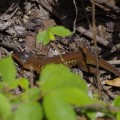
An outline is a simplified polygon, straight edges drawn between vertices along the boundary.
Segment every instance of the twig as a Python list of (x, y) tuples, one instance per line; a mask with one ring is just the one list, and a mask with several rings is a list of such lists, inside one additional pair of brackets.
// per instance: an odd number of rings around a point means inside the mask
[[(84, 109), (89, 111), (93, 111), (106, 112), (104, 111), (109, 112), (114, 112), (115, 113), (120, 111), (120, 108), (118, 107), (113, 106), (108, 104), (107, 105), (100, 103), (96, 103), (94, 104), (82, 107), (82, 109)], [(108, 110), (108, 108), (109, 108), (109, 109)]]
[(81, 0), (81, 4), (83, 8), (85, 15), (87, 21), (90, 29), (92, 32), (92, 27), (89, 19), (84, 5), (83, 0)]
[[(109, 50), (108, 52), (103, 54), (102, 57), (104, 58), (111, 54), (112, 53), (117, 51), (120, 50), (120, 44), (115, 45), (104, 39), (96, 35), (96, 41), (100, 44), (108, 48), (110, 48), (110, 52)], [(84, 28), (80, 26), (77, 28), (77, 31), (89, 38), (92, 39), (93, 39), (93, 35), (92, 32), (91, 32), (88, 30), (87, 30)]]
[(39, 0), (39, 2), (38, 3), (46, 10), (52, 14), (57, 18), (60, 19), (60, 15), (56, 12), (55, 13), (55, 9), (54, 11), (53, 9), (50, 5), (46, 4), (47, 3), (43, 1), (45, 0)]
[[(77, 30), (82, 34), (91, 39), (93, 39), (93, 35), (92, 32), (91, 32), (88, 30), (87, 30), (84, 28), (80, 26), (80, 28), (79, 26)], [(103, 45), (104, 46), (109, 47), (107, 48), (112, 48), (114, 46), (111, 42), (110, 45), (108, 41), (104, 39), (99, 37), (100, 36), (96, 36), (96, 38), (97, 42)]]
[[(95, 0), (96, 2), (105, 6), (109, 8), (115, 12), (116, 13), (120, 13), (120, 8), (112, 4), (110, 4), (112, 3), (107, 1), (109, 0)], [(115, 1), (116, 0), (114, 0), (114, 1)]]
[(96, 34), (96, 30), (95, 17), (95, 2), (96, 1), (92, 0), (92, 17), (93, 31), (93, 39), (95, 50), (96, 66), (96, 78), (98, 86), (99, 93), (101, 98), (102, 98), (102, 95), (101, 84), (99, 76), (99, 65), (98, 58), (97, 47)]
[[(107, 94), (110, 98), (115, 99), (116, 96), (109, 90), (107, 89), (103, 86), (102, 85), (103, 91), (103, 92)], [(94, 85), (95, 88), (98, 88), (98, 86), (94, 84), (93, 80), (90, 79), (84, 78), (88, 80), (86, 81), (88, 81), (93, 85)]]
[(33, 88), (34, 88), (34, 73), (32, 67), (30, 70), (31, 73), (30, 78), (30, 87)]
[(114, 46), (111, 50), (107, 51), (102, 54), (102, 58), (106, 58), (113, 53), (120, 50), (120, 43), (116, 44), (118, 45), (114, 45)]
[(75, 33), (76, 29), (76, 24), (78, 13), (77, 4), (76, 6), (76, 1), (74, 0), (73, 1), (75, 8), (75, 19), (73, 23), (73, 33)]
[(50, 43), (53, 48), (58, 51), (58, 55), (59, 55), (61, 60), (63, 63), (63, 64), (67, 66), (67, 63), (66, 65), (65, 61), (62, 56), (58, 48), (51, 42), (52, 43)]
[(120, 65), (120, 60), (109, 60), (111, 61), (106, 61), (109, 63), (115, 65)]
[[(62, 18), (55, 10), (53, 10), (51, 6), (47, 4), (42, 0), (38, 0), (40, 1), (38, 3), (49, 12), (53, 15), (59, 20), (60, 20), (61, 22)], [(102, 38), (101, 38), (98, 36), (96, 36), (96, 39), (98, 43), (103, 44), (101, 45), (108, 47), (106, 48), (114, 49), (114, 51), (117, 51), (118, 50), (114, 44), (110, 43), (106, 40)], [(91, 32), (87, 30), (82, 27), (78, 27), (77, 30), (79, 32), (83, 34), (91, 39), (93, 39), (93, 36)]]
[(17, 46), (17, 48), (15, 44), (11, 44), (3, 42), (0, 42), (0, 46), (2, 46), (11, 50), (14, 50), (16, 52), (20, 52), (21, 50), (21, 48)]
[[(1, 16), (0, 17), (1, 20), (9, 20), (12, 16), (13, 18), (13, 16), (17, 11), (19, 7), (20, 0), (15, 1), (17, 0), (14, 1), (16, 2), (12, 3), (12, 5), (7, 9), (9, 10), (5, 10), (7, 11)], [(5, 16), (11, 9), (15, 9), (14, 10), (11, 14), (6, 17)], [(13, 2), (13, 1), (12, 0), (12, 2)]]

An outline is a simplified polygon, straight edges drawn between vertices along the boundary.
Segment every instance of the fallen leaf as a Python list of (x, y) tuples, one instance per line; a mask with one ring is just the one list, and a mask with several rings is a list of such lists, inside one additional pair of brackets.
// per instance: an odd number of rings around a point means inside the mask
[(26, 50), (28, 53), (34, 51), (35, 47), (36, 40), (35, 39), (35, 35), (32, 33), (26, 36), (26, 43), (25, 47), (26, 45)]
[(112, 80), (106, 80), (106, 84), (113, 86), (120, 87), (120, 78), (116, 78)]

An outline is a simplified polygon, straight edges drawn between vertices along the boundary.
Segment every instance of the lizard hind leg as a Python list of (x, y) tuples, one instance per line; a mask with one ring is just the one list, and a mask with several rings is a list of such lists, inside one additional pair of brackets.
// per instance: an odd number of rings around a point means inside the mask
[(78, 61), (78, 63), (77, 64), (80, 69), (85, 72), (92, 74), (96, 74), (96, 68), (95, 68), (91, 66), (86, 65), (84, 61)]

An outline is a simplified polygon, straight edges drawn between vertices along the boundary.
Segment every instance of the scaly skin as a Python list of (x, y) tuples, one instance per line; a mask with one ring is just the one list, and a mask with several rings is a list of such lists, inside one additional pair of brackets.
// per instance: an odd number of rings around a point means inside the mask
[[(34, 56), (29, 56), (29, 57), (25, 59), (21, 59), (21, 58), (20, 54), (13, 53), (12, 55), (14, 59), (26, 69), (31, 69), (35, 71), (40, 72), (41, 69), (47, 64), (53, 63), (57, 64), (61, 64), (61, 63), (66, 65), (71, 68), (72, 67), (76, 66), (77, 65), (79, 66), (81, 70), (86, 72), (96, 74), (96, 67), (95, 69), (96, 62), (95, 57), (90, 51), (86, 49), (82, 49), (82, 51), (69, 53), (65, 54), (62, 55), (62, 56), (64, 60), (64, 63), (59, 56), (49, 57), (41, 59), (37, 58)], [(110, 72), (115, 74), (115, 75), (120, 77), (120, 71), (118, 69), (111, 65), (101, 58), (97, 61), (99, 61), (99, 67)]]
[[(120, 71), (118, 69), (111, 65), (103, 59), (101, 58), (98, 59), (99, 67), (104, 69), (110, 72), (115, 74), (115, 75), (120, 77)], [(96, 63), (95, 55), (90, 52), (87, 48), (82, 48), (82, 51), (84, 55), (86, 64), (93, 65), (94, 65), (95, 67)]]

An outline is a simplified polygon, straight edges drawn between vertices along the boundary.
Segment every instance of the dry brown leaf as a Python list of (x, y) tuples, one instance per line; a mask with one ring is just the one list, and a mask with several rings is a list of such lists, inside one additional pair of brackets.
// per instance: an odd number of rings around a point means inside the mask
[(113, 86), (120, 87), (120, 78), (116, 78), (112, 80), (106, 80), (106, 84)]

